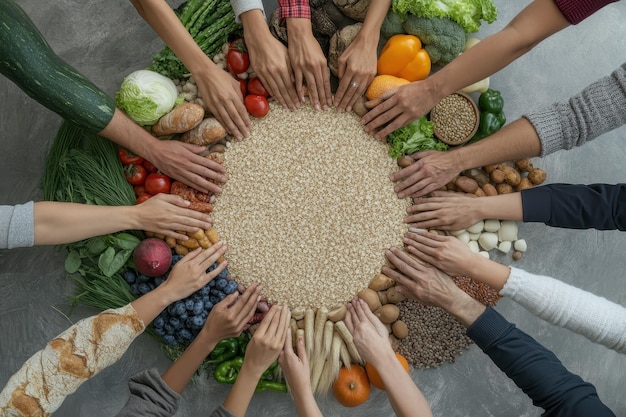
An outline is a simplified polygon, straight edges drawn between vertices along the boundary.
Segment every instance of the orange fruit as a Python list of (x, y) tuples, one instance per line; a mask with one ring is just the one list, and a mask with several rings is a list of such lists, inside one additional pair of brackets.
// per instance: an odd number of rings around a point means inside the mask
[(346, 407), (354, 407), (360, 405), (368, 399), (370, 392), (370, 384), (365, 369), (359, 365), (353, 364), (350, 368), (342, 367), (339, 372), (339, 374), (333, 385), (333, 392), (338, 402)]
[(365, 94), (368, 100), (373, 100), (379, 97), (386, 92), (397, 88), (410, 82), (408, 80), (390, 75), (377, 75), (372, 81), (367, 89)]
[[(368, 363), (366, 363), (365, 367), (367, 375), (372, 385), (382, 390), (385, 390), (385, 386), (380, 375), (374, 366)], [(400, 354), (396, 352), (395, 354), (397, 359), (401, 364), (408, 374), (409, 372), (409, 366), (408, 362), (406, 358)]]

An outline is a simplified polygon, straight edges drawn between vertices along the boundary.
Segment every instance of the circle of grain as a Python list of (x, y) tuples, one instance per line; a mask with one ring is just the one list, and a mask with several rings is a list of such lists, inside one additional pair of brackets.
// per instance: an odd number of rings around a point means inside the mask
[(216, 201), (213, 214), (214, 226), (229, 247), (227, 258), (232, 276), (241, 284), (262, 283), (267, 300), (284, 303), (291, 306), (327, 307), (350, 300), (358, 291), (364, 288), (385, 262), (384, 251), (392, 246), (400, 246), (407, 226), (402, 222), (411, 199), (398, 199), (388, 176), (399, 168), (388, 154), (387, 146), (365, 133), (356, 114), (334, 111), (315, 111), (307, 104), (295, 113), (273, 104), (266, 118), (253, 120), (251, 137), (240, 142), (231, 142), (224, 156), (229, 179)]

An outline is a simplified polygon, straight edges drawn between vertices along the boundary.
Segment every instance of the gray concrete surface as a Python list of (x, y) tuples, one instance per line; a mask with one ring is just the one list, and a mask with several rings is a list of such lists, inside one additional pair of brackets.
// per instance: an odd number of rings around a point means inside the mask
[[(503, 92), (509, 121), (526, 111), (568, 97), (621, 64), (626, 56), (626, 4), (620, 2), (606, 8), (576, 27), (571, 27), (547, 40), (526, 56), (492, 77), (492, 86)], [(20, 0), (21, 4), (44, 34), (58, 54), (112, 95), (125, 75), (146, 65), (163, 44), (137, 14), (128, 1), (91, 2), (84, 0)], [(31, 355), (71, 324), (62, 313), (68, 312), (67, 300), (74, 290), (63, 271), (63, 256), (52, 247), (0, 251), (0, 386), (4, 386), (9, 377)], [(626, 235), (618, 232), (577, 231), (552, 229), (542, 225), (520, 225), (520, 233), (529, 243), (529, 253), (516, 265), (533, 272), (553, 276), (626, 306), (624, 282)], [(429, 400), (436, 416), (534, 416), (542, 414), (474, 345), (453, 364), (436, 369), (412, 371), (412, 375)], [(0, 155), (0, 204), (14, 204), (41, 198), (39, 186), (46, 151), (60, 123), (60, 118), (29, 98), (8, 80), (0, 76), (0, 118), (2, 151)], [(502, 300), (497, 309), (553, 351), (569, 369), (596, 385), (601, 398), (618, 415), (625, 416), (624, 384), (626, 374), (626, 357), (595, 344), (571, 332), (546, 324), (510, 301)], [(153, 339), (146, 335), (138, 338), (121, 360), (85, 384), (65, 402), (55, 415), (62, 417), (81, 416), (112, 416), (122, 407), (128, 395), (126, 382), (131, 375), (150, 366), (163, 370), (170, 364)], [(590, 183), (623, 181), (626, 176), (624, 139), (626, 128), (621, 128), (580, 149), (555, 154), (536, 162), (548, 172), (550, 182)], [(178, 416), (204, 416), (225, 398), (229, 387), (207, 380), (201, 380), (187, 388)], [(331, 396), (319, 400), (326, 416), (389, 416), (393, 414), (384, 393), (374, 390), (370, 401), (356, 409), (344, 409)], [(260, 416), (286, 416), (296, 414), (288, 395), (264, 393), (255, 396), (248, 414)], [(511, 2), (497, 1), (500, 11), (498, 22), (482, 28), (480, 37), (501, 29), (529, 0)], [(78, 309), (68, 318), (73, 322), (94, 312), (86, 309)]]

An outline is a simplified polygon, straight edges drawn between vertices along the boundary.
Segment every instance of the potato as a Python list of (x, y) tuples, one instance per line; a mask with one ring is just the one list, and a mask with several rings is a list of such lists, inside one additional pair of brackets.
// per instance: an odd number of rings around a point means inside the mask
[(483, 167), (483, 170), (488, 174), (492, 174), (490, 173), (498, 167), (498, 165), (497, 164), (493, 164), (491, 165), (487, 165)]
[(521, 177), (519, 173), (516, 169), (508, 167), (505, 167), (503, 173), (504, 171), (505, 179), (504, 177), (505, 182), (512, 186), (516, 186), (520, 183), (521, 179)]
[(456, 185), (454, 180), (446, 184), (447, 191), (458, 191), (458, 187)]
[(490, 182), (490, 180), (489, 175), (484, 172), (483, 170), (479, 169), (470, 169), (472, 170), (468, 170), (464, 171), (464, 174), (468, 177), (472, 178), (473, 179), (477, 182), (479, 187), (481, 187), (486, 184)]
[(381, 304), (377, 292), (368, 288), (360, 290), (357, 296), (365, 301), (368, 305), (371, 311), (375, 311), (381, 307)]
[(205, 230), (205, 232), (204, 232), (206, 236), (212, 244), (217, 243), (219, 240), (219, 236), (217, 230), (213, 229), (215, 228), (212, 228)]
[(402, 339), (408, 336), (408, 328), (406, 324), (402, 321), (398, 320), (392, 324), (392, 329), (393, 335), (399, 339)]
[(369, 288), (376, 291), (382, 291), (386, 290), (394, 285), (395, 285), (395, 281), (383, 274), (378, 274), (369, 282)]
[(200, 247), (200, 244), (197, 239), (190, 238), (190, 239), (183, 241), (178, 241), (178, 244), (188, 249), (194, 250)]
[(536, 168), (529, 172), (527, 179), (534, 185), (538, 185), (542, 183), (546, 180), (547, 176), (546, 172), (541, 169), (537, 168)]
[(529, 178), (522, 178), (520, 182), (516, 187), (516, 191), (520, 192), (521, 191), (527, 189), (529, 189), (533, 187), (533, 184), (527, 179)]
[(373, 313), (385, 324), (390, 324), (396, 321), (400, 314), (400, 310), (396, 305), (392, 304), (387, 304), (380, 307)]
[(455, 183), (458, 188), (463, 191), (467, 193), (474, 193), (478, 188), (478, 184), (474, 179), (463, 176), (460, 176), (456, 178)]
[(387, 299), (386, 291), (377, 291), (381, 305), (388, 304), (389, 302)]
[(474, 194), (478, 197), (482, 197), (486, 196), (486, 194), (482, 188), (478, 188)]
[(495, 168), (497, 169), (492, 170), (490, 174), (490, 176), (491, 180), (497, 184), (503, 183), (505, 179), (505, 175), (503, 171), (501, 169)]
[(482, 189), (486, 195), (487, 196), (496, 196), (498, 193), (494, 185), (493, 185), (489, 183), (482, 186)]
[(402, 156), (398, 158), (396, 162), (400, 168), (404, 168), (409, 166), (416, 161), (412, 158), (408, 156)]
[(224, 144), (219, 143), (214, 145), (210, 148), (210, 152), (221, 153), (225, 153), (227, 148), (226, 147)]
[(496, 186), (497, 193), (500, 194), (506, 194), (511, 193), (514, 191), (512, 186), (510, 184), (506, 183), (501, 183)]
[(171, 248), (175, 248), (177, 243), (176, 244), (176, 239), (172, 237), (166, 237), (165, 241), (167, 245)]
[(386, 294), (388, 302), (393, 304), (397, 304), (405, 300), (406, 296), (402, 293), (399, 291), (399, 287), (397, 286), (393, 286), (386, 291)]
[(518, 160), (515, 164), (519, 171), (524, 172), (529, 172), (533, 170), (533, 164), (527, 159)]

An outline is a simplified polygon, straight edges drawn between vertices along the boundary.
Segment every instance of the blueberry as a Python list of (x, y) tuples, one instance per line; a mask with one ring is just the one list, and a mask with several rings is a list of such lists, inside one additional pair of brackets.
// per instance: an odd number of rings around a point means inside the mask
[(181, 329), (181, 330), (177, 332), (177, 336), (180, 341), (188, 341), (192, 340), (192, 335), (190, 331), (186, 329)]
[(200, 315), (203, 319), (204, 320), (206, 320), (209, 314), (209, 311), (205, 310), (203, 311), (202, 311)]
[(165, 334), (165, 329), (161, 327), (162, 328), (154, 328), (154, 332), (159, 336), (164, 336)]
[(207, 293), (207, 295), (202, 297), (202, 301), (205, 306), (205, 310), (207, 305), (207, 304), (211, 304), (211, 308), (212, 306), (210, 299), (210, 297)]
[(201, 300), (195, 302), (193, 310), (193, 314), (196, 315), (200, 314), (204, 309), (204, 304)]
[(148, 285), (150, 289), (150, 291), (154, 290), (156, 288), (156, 284), (153, 282), (149, 282)]
[(237, 283), (234, 281), (228, 281), (228, 283), (224, 291), (227, 294), (231, 294), (237, 291), (238, 287)]
[(205, 322), (206, 318), (207, 317), (202, 317), (201, 315), (197, 315), (190, 318), (191, 324), (190, 328), (194, 329), (198, 329), (202, 328)]
[(175, 316), (179, 316), (185, 313), (186, 310), (185, 305), (182, 301), (179, 301), (174, 304), (174, 311), (173, 315), (172, 313), (168, 308), (168, 313), (169, 311), (171, 315)]
[(143, 295), (146, 294), (151, 291), (150, 287), (148, 283), (143, 282), (139, 284), (137, 288), (139, 294)]
[(171, 260), (171, 266), (173, 266), (180, 261), (183, 257), (184, 256), (177, 254), (173, 254)]
[(220, 278), (216, 279), (215, 287), (219, 290), (224, 290), (228, 284), (228, 281), (224, 278)]
[(161, 285), (163, 283), (167, 280), (167, 276), (163, 275), (163, 276), (156, 277), (154, 280), (154, 284), (157, 286)]
[(186, 311), (183, 312), (183, 313), (178, 316), (179, 320), (183, 321), (187, 319), (189, 316), (188, 312)]
[(133, 283), (130, 287), (131, 292), (136, 295), (140, 295), (139, 292), (138, 288), (138, 284), (137, 283)]
[(167, 335), (163, 336), (163, 339), (165, 343), (171, 346), (176, 346), (178, 343), (174, 335), (170, 334), (165, 334)]
[(193, 311), (194, 305), (195, 304), (193, 300), (191, 299), (186, 299), (185, 302), (185, 308), (189, 311)]
[(143, 274), (139, 274), (137, 277), (137, 282), (140, 283), (145, 283), (149, 282), (151, 278)]
[(215, 280), (211, 280), (211, 282), (210, 280), (208, 284), (207, 284), (210, 289), (215, 287)]
[(163, 327), (163, 330), (164, 328), (166, 334), (171, 335), (173, 335), (174, 334), (176, 329), (170, 324), (169, 323), (165, 323)]
[(125, 280), (128, 284), (133, 284), (136, 280), (137, 276), (135, 272), (131, 270), (128, 270), (124, 272), (123, 276)]
[(217, 296), (212, 294), (209, 298), (210, 298), (210, 303), (214, 305), (220, 302), (221, 301)]
[(194, 301), (194, 303), (201, 300), (203, 296), (198, 290), (197, 292), (196, 292), (189, 297)]
[(162, 328), (165, 323), (165, 321), (163, 317), (157, 317), (153, 322), (153, 326), (155, 329), (158, 328)]
[(218, 274), (217, 278), (220, 279), (227, 279), (229, 275), (228, 269), (226, 268), (225, 268)]
[(226, 294), (222, 291), (217, 291), (215, 295), (217, 296), (220, 301), (222, 301), (226, 296)]
[(169, 323), (172, 327), (176, 328), (179, 328), (181, 325), (181, 320), (177, 317), (172, 317), (169, 319)]
[(203, 296), (209, 295), (210, 291), (210, 286), (206, 285), (200, 289), (198, 293), (202, 295)]

